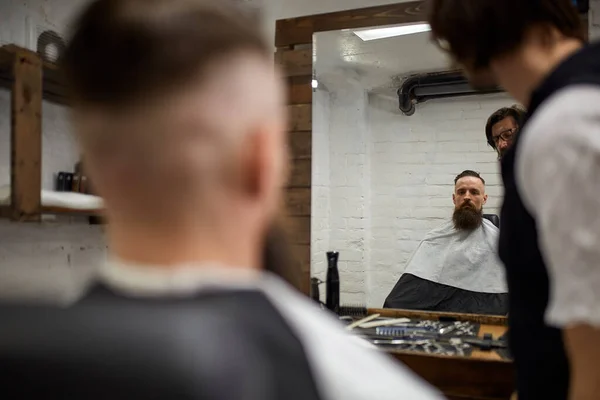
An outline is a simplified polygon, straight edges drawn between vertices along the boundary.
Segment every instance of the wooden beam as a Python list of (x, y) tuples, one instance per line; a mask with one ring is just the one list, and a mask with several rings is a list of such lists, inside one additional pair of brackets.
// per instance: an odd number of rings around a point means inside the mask
[(346, 29), (354, 29), (408, 23), (413, 23), (426, 21), (426, 1), (413, 1), (411, 2), (379, 6), (310, 16), (290, 19), (278, 20), (276, 24), (276, 35), (275, 46), (282, 47), (304, 44), (312, 44), (313, 34), (319, 32)]
[(292, 105), (288, 106), (289, 116), (290, 119), (289, 124), (289, 131), (312, 131), (312, 104), (301, 104), (299, 105)]
[(291, 157), (296, 160), (299, 159), (307, 159), (312, 157), (312, 132), (308, 131), (302, 131), (300, 132), (289, 132), (288, 137), (289, 148)]
[(288, 132), (288, 143), (291, 160), (290, 175), (288, 185), (284, 190), (284, 195), (286, 214), (286, 233), (292, 248), (292, 256), (299, 274), (298, 290), (306, 295), (310, 294), (310, 276), (311, 200), (312, 109), (312, 45), (302, 50), (279, 49), (275, 56), (275, 60), (282, 68), (286, 77), (287, 89), (289, 121)]
[(310, 245), (296, 245), (292, 246), (295, 259), (296, 259), (299, 264), (299, 266), (301, 273), (310, 273)]
[(312, 76), (313, 71), (313, 67), (312, 63), (313, 59), (312, 48), (307, 49), (295, 50), (279, 49), (276, 53), (275, 58), (285, 77), (308, 76)]
[(292, 216), (311, 216), (311, 188), (310, 187), (306, 188), (292, 188), (285, 191), (285, 204), (287, 215)]
[(312, 179), (311, 174), (311, 167), (312, 161), (309, 157), (308, 159), (299, 159), (293, 160), (291, 168), (291, 172), (290, 177), (288, 181), (288, 188), (310, 188)]
[(310, 234), (311, 220), (310, 216), (306, 217), (295, 217), (289, 216), (286, 220), (286, 227), (289, 237), (289, 241), (291, 245), (305, 245), (310, 246)]
[(313, 89), (311, 84), (312, 80), (312, 75), (308, 75), (302, 76), (288, 78), (287, 87), (288, 104), (292, 105), (307, 104), (312, 104)]
[(19, 221), (39, 221), (41, 206), (41, 169), (42, 147), (41, 119), (42, 109), (42, 64), (38, 54), (19, 48), (16, 52), (13, 68), (14, 81), (11, 96), (12, 101), (11, 118), (11, 196), (12, 219)]

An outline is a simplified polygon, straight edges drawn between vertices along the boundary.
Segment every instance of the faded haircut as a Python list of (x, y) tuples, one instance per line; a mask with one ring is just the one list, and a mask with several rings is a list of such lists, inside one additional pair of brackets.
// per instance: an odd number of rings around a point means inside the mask
[(105, 107), (118, 108), (132, 105), (148, 96), (162, 95), (185, 87), (191, 80), (196, 79), (214, 63), (232, 54), (247, 52), (267, 58), (271, 57), (272, 50), (264, 39), (259, 26), (259, 20), (231, 0), (95, 0), (86, 8), (76, 21), (73, 35), (60, 61), (65, 74), (68, 88), (75, 103)]
[(572, 0), (431, 0), (428, 19), (432, 30), (432, 35), (442, 49), (450, 53), (456, 61), (475, 70), (488, 68), (492, 59), (509, 54), (520, 47), (529, 29), (533, 27), (554, 28), (566, 37), (586, 41), (585, 28)]
[(461, 178), (468, 177), (474, 177), (480, 179), (485, 186), (485, 181), (478, 172), (471, 170), (465, 170), (455, 177), (454, 181), (455, 185)]

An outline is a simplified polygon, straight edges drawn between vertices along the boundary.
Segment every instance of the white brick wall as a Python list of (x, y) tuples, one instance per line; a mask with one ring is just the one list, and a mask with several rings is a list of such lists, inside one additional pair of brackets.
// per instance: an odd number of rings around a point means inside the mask
[(332, 250), (345, 249), (340, 260), (340, 277), (344, 284), (344, 301), (364, 303), (366, 283), (366, 276), (359, 273), (368, 259), (367, 237), (369, 215), (368, 200), (369, 187), (368, 134), (366, 113), (367, 95), (358, 82), (344, 81), (337, 91), (331, 94), (324, 90), (319, 90), (314, 94), (313, 139), (312, 260), (313, 275), (325, 280), (326, 265), (326, 252)]
[[(330, 96), (328, 92), (323, 90), (316, 90), (313, 95), (313, 101), (315, 105), (313, 109), (313, 151), (312, 158), (313, 162), (312, 173), (312, 208), (311, 212), (312, 218), (312, 252), (314, 256), (311, 261), (312, 275), (324, 281), (327, 265), (325, 254), (329, 249), (330, 239), (330, 223), (329, 219), (330, 203), (330, 163), (329, 132), (330, 116), (329, 112)], [(324, 297), (324, 287), (321, 287), (322, 291)]]

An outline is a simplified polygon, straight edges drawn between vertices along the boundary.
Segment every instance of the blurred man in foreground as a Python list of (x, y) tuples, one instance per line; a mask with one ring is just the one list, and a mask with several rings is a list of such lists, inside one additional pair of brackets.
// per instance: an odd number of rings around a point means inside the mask
[(140, 399), (309, 400), (314, 399), (438, 399), (438, 394), (382, 352), (361, 346), (334, 319), (276, 277), (262, 271), (264, 242), (277, 211), (286, 170), (285, 136), (286, 126), (283, 90), (271, 59), (271, 48), (264, 43), (253, 22), (238, 14), (223, 0), (95, 0), (76, 23), (76, 31), (63, 59), (72, 94), (75, 129), (84, 153), (89, 174), (106, 205), (108, 240), (112, 255), (100, 273), (99, 280), (79, 303), (63, 311), (38, 308), (0, 308), (0, 370), (4, 389), (19, 398)]
[(429, 19), (434, 38), (461, 65), (475, 86), (501, 86), (529, 111), (515, 142), (501, 160), (505, 194), (501, 217), (499, 254), (507, 269), (509, 296), (509, 339), (516, 366), (519, 399), (597, 399), (600, 392), (600, 370), (597, 366), (600, 355), (600, 269), (598, 265), (600, 258), (600, 182), (598, 175), (600, 162), (600, 44), (585, 45), (586, 28), (571, 0), (433, 0)]

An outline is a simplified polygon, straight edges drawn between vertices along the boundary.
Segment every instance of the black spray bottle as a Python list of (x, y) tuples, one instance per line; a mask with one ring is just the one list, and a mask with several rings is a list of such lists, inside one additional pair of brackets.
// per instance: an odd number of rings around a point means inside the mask
[(340, 301), (340, 283), (338, 266), (339, 252), (329, 251), (331, 252), (327, 252), (327, 258), (328, 266), (326, 278), (326, 307), (330, 310), (336, 313), (339, 311)]

